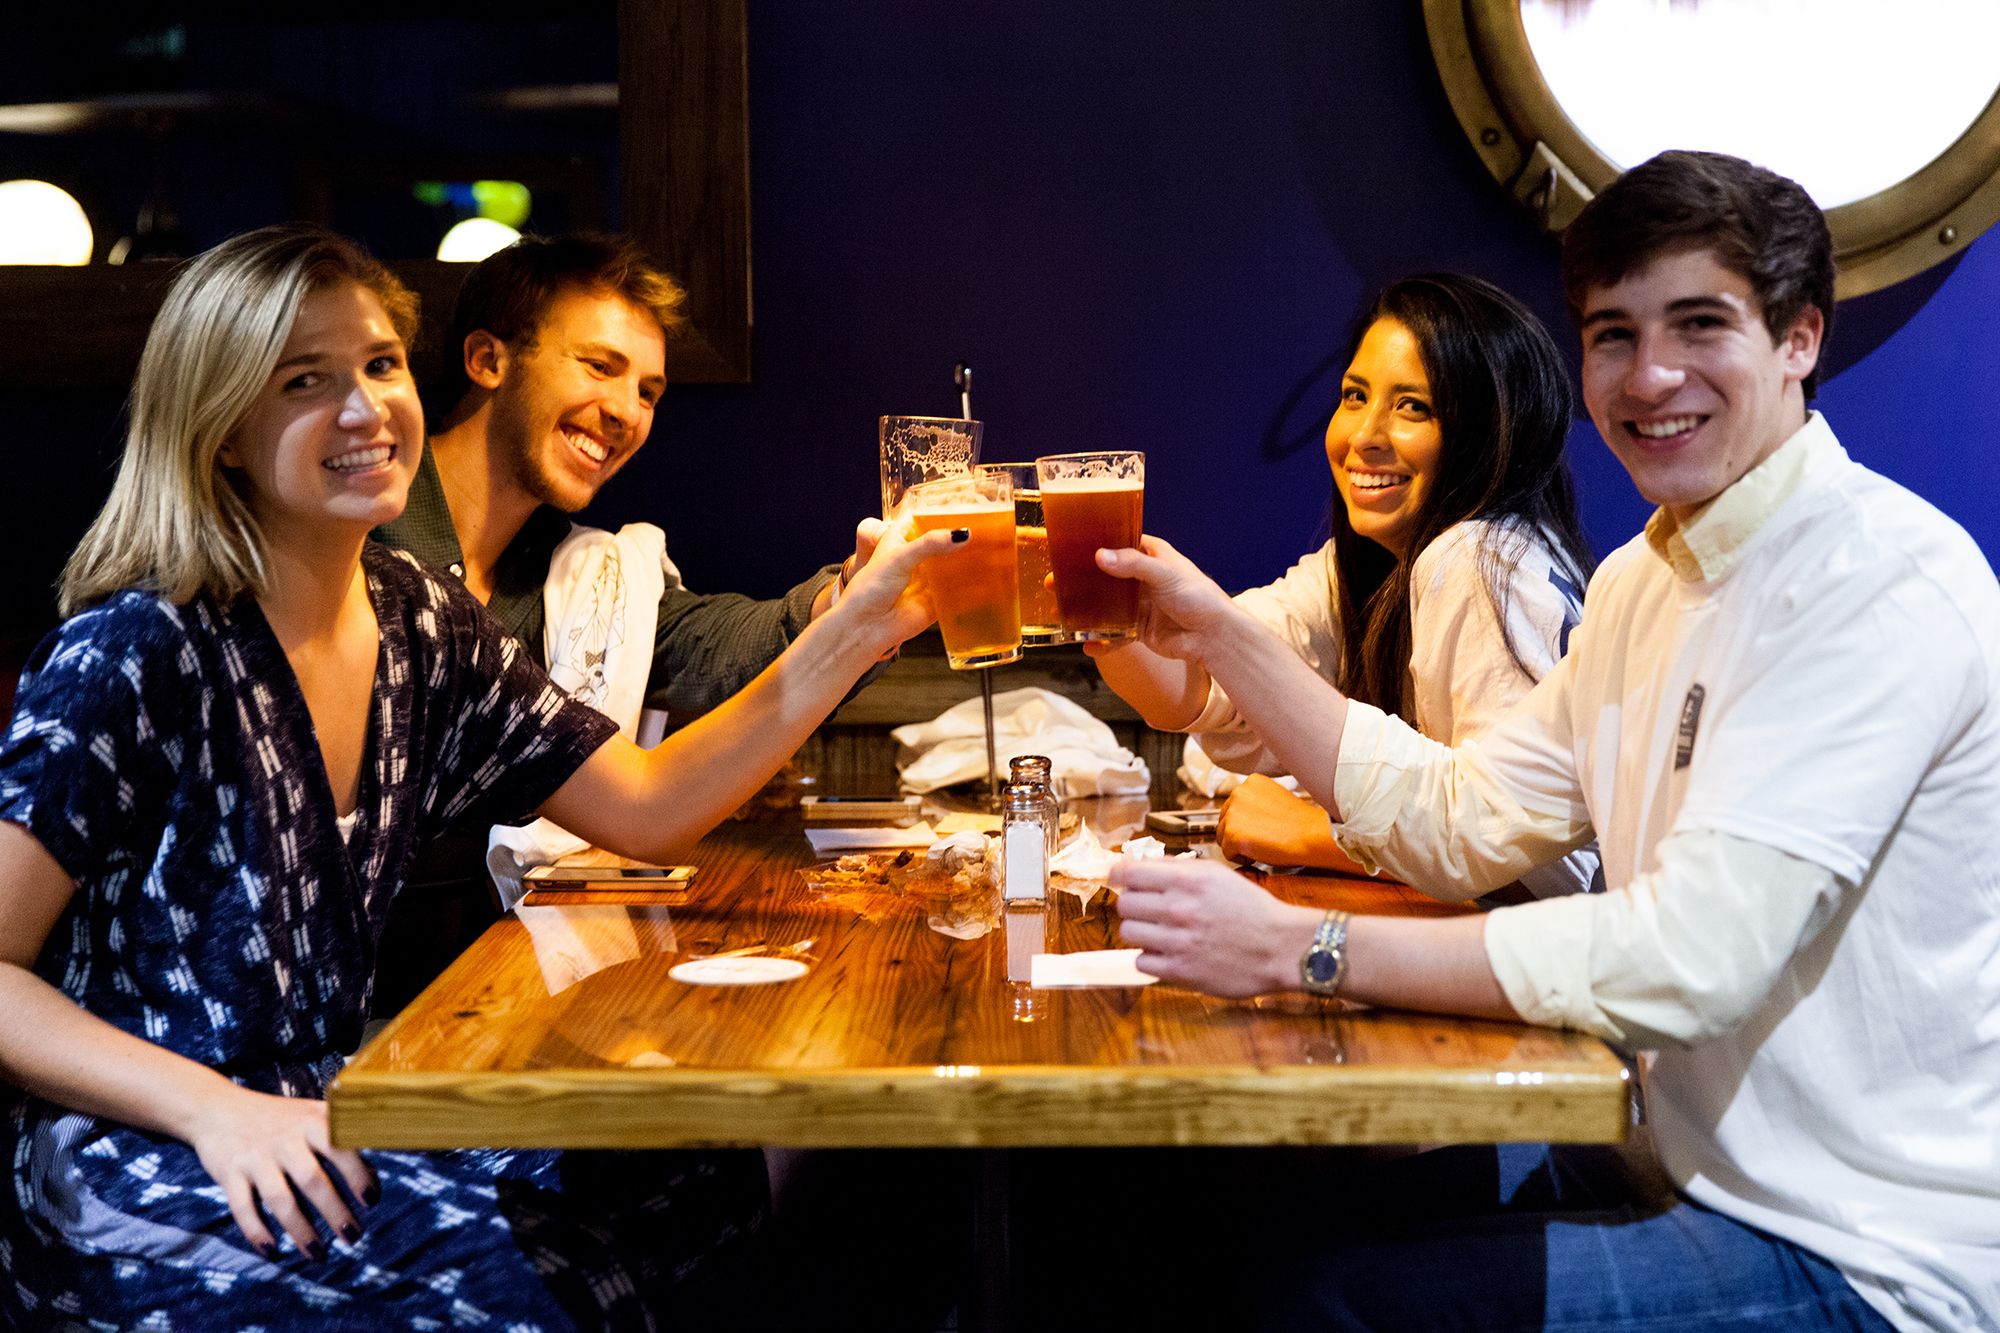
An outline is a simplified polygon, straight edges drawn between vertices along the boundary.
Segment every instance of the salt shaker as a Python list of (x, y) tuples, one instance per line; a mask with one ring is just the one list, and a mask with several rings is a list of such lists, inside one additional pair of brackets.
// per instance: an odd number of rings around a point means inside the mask
[(1000, 867), (1004, 901), (1007, 906), (1037, 906), (1046, 901), (1049, 845), (1048, 808), (1043, 789), (1031, 783), (1011, 783), (1003, 789)]
[(1023, 755), (1010, 760), (1010, 782), (1034, 784), (1040, 788), (1046, 801), (1047, 853), (1052, 859), (1059, 844), (1060, 804), (1053, 791), (1052, 762), (1047, 756)]

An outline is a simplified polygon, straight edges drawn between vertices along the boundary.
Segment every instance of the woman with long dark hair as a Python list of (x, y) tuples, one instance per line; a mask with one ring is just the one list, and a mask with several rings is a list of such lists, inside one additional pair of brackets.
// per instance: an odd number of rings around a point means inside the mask
[[(1402, 279), (1381, 292), (1352, 327), (1339, 399), (1326, 430), (1326, 450), (1336, 492), (1331, 539), (1271, 584), (1236, 599), (1349, 697), (1372, 702), (1447, 744), (1477, 735), (1555, 665), (1580, 614), (1583, 586), (1594, 564), (1580, 528), (1562, 454), (1573, 407), (1568, 372), (1548, 332), (1530, 312), (1495, 286), (1467, 275), (1431, 274)], [(1189, 731), (1217, 764), (1244, 774), (1277, 774), (1277, 761), (1201, 667), (1132, 644), (1094, 651), (1106, 681), (1160, 729)], [(1234, 796), (1224, 818), (1224, 845), (1232, 852), (1296, 864), (1351, 865), (1333, 842), (1323, 811), (1255, 778)], [(1597, 858), (1586, 851), (1535, 873), (1525, 887), (1541, 895), (1590, 887)]]

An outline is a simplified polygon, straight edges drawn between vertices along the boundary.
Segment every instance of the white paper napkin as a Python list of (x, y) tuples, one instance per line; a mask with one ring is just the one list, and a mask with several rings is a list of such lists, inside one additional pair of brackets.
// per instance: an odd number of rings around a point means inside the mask
[(1079, 825), (1077, 833), (1055, 853), (1048, 863), (1051, 873), (1084, 880), (1104, 880), (1117, 855), (1101, 845), (1088, 825)]
[(1139, 948), (1124, 949), (1089, 951), (1061, 954), (1035, 954), (1031, 961), (1031, 985), (1036, 988), (1103, 987), (1129, 987), (1153, 984), (1158, 978), (1140, 971), (1136, 965)]
[[(1050, 758), (1055, 792), (1064, 798), (1145, 792), (1150, 788), (1151, 774), (1142, 760), (1119, 745), (1109, 727), (1077, 704), (1043, 688), (1028, 688), (998, 693), (993, 699), (996, 756), (1001, 765), (1022, 754), (1041, 754)], [(898, 727), (891, 734), (915, 755), (901, 767), (901, 785), (906, 791), (927, 792), (985, 775), (987, 768), (981, 703), (976, 697), (954, 706), (929, 722)]]
[(936, 839), (936, 834), (930, 822), (920, 822), (908, 827), (863, 827), (843, 828), (809, 827), (804, 831), (816, 855), (824, 856), (839, 852), (874, 849), (928, 848)]

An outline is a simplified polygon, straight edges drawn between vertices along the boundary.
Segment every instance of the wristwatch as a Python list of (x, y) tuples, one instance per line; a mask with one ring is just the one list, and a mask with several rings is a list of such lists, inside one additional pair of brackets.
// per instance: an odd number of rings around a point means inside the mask
[(1325, 996), (1335, 996), (1344, 978), (1347, 960), (1345, 950), (1349, 924), (1349, 913), (1332, 909), (1327, 912), (1316, 932), (1312, 943), (1301, 957), (1300, 970), (1303, 987), (1308, 992)]

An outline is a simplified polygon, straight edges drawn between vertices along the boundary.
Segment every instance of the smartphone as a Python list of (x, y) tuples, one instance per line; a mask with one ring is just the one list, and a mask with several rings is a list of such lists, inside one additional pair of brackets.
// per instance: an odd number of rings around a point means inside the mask
[(567, 866), (549, 865), (530, 868), (523, 877), (524, 883), (540, 887), (626, 889), (641, 888), (682, 888), (697, 874), (698, 868), (691, 865), (657, 866)]
[(1220, 808), (1184, 811), (1149, 811), (1145, 818), (1145, 826), (1152, 831), (1176, 836), (1191, 837), (1213, 836), (1216, 832), (1219, 820)]
[(916, 795), (881, 794), (850, 796), (810, 795), (801, 798), (801, 807), (806, 820), (816, 822), (861, 819), (900, 819), (913, 817), (919, 812), (920, 798)]

